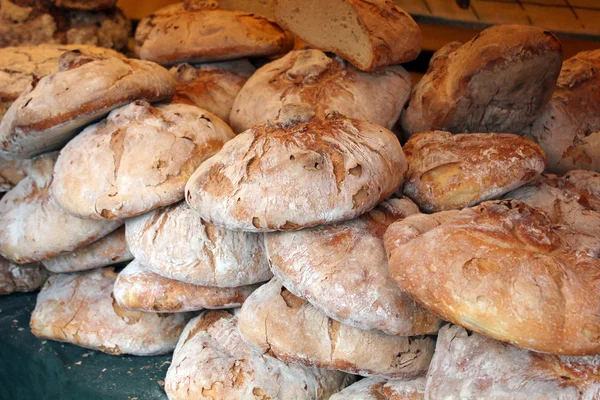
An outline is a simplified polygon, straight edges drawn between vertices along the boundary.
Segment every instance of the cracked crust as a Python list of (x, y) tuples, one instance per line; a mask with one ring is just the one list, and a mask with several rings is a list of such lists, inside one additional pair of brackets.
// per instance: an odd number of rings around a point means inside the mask
[(276, 117), (281, 109), (286, 104), (301, 102), (322, 107), (325, 112), (336, 111), (348, 117), (365, 120), (391, 129), (398, 118), (409, 96), (412, 85), (410, 75), (399, 65), (391, 66), (375, 72), (368, 73), (358, 70), (340, 57), (330, 58), (320, 50), (310, 49), (293, 51), (281, 58), (263, 66), (249, 79), (236, 98), (230, 116), (232, 129), (237, 132), (242, 132)]
[(113, 297), (112, 290), (117, 275), (112, 268), (103, 268), (81, 273), (51, 275), (38, 296), (36, 306), (32, 313), (30, 325), (33, 334), (37, 337), (71, 343), (83, 347), (101, 351), (111, 354), (129, 354), (145, 356), (164, 354), (173, 350), (179, 337), (191, 315), (182, 313), (165, 315), (125, 310), (118, 305)]
[(5, 295), (17, 292), (31, 292), (40, 289), (50, 274), (48, 270), (44, 268), (41, 263), (32, 263), (19, 265), (0, 257), (0, 295)]
[(32, 160), (28, 159), (13, 159), (5, 158), (0, 156), (0, 192), (5, 192), (9, 191), (23, 179), (27, 176), (32, 165)]
[(470, 333), (460, 326), (448, 325), (440, 330), (435, 354), (427, 377), (426, 398), (433, 399), (485, 399), (508, 400), (557, 399), (597, 399), (600, 395), (600, 356), (574, 357), (562, 357), (523, 350), (475, 333)]
[(331, 395), (353, 382), (356, 378), (337, 371), (329, 371), (308, 367), (298, 364), (287, 364), (271, 357), (253, 352), (249, 346), (244, 343), (239, 334), (237, 318), (224, 311), (207, 311), (190, 321), (181, 336), (174, 353), (165, 381), (165, 388), (170, 400), (189, 399), (210, 399), (231, 400), (248, 399), (267, 400), (271, 399), (320, 400), (328, 399)]
[(73, 252), (60, 255), (42, 262), (45, 267), (52, 272), (59, 273), (83, 271), (103, 267), (134, 259), (129, 250), (125, 238), (125, 228), (124, 226), (92, 243)]
[(406, 155), (409, 166), (403, 193), (415, 201), (424, 212), (435, 212), (472, 206), (486, 200), (498, 198), (509, 191), (525, 184), (542, 173), (545, 166), (545, 156), (541, 148), (533, 142), (513, 134), (452, 134), (448, 132), (437, 131), (419, 134), (412, 137), (403, 148)]
[(118, 228), (124, 222), (120, 221), (101, 221), (85, 220), (73, 217), (62, 210), (50, 195), (50, 188), (53, 181), (52, 175), (57, 153), (49, 153), (33, 159), (28, 176), (22, 180), (0, 200), (0, 254), (6, 258), (20, 264), (30, 262), (43, 260), (57, 256), (62, 253), (76, 250), (104, 236)]
[(143, 214), (159, 207), (175, 203), (183, 199), (185, 183), (198, 165), (218, 151), (225, 142), (235, 136), (230, 128), (216, 116), (195, 106), (183, 104), (168, 104), (155, 107), (144, 101), (136, 101), (111, 112), (105, 120), (88, 127), (62, 150), (56, 164), (52, 193), (57, 202), (70, 213), (81, 218), (104, 219), (121, 219)]
[(537, 27), (518, 25), (497, 25), (483, 31), (463, 45), (454, 41), (441, 48), (432, 58), (427, 72), (414, 88), (406, 110), (402, 113), (401, 120), (402, 128), (407, 135), (436, 130), (442, 130), (454, 133), (487, 132), (519, 133), (526, 125), (532, 122), (550, 99), (560, 71), (562, 59), (562, 50), (559, 40), (549, 32)]
[(410, 380), (397, 379), (387, 380), (383, 378), (375, 377), (363, 379), (333, 395), (329, 400), (424, 400), (425, 385), (426, 379), (422, 377)]
[[(114, 109), (137, 99), (153, 102), (171, 99), (175, 88), (175, 82), (167, 70), (151, 62), (128, 59), (107, 57), (85, 54), (75, 50), (63, 54), (59, 60), (59, 71), (42, 78), (31, 85), (18, 97), (8, 110), (0, 123), (0, 151), (14, 157), (24, 158), (60, 147), (78, 133), (82, 127), (104, 116)], [(82, 82), (86, 82), (85, 90), (78, 90)]]
[(581, 52), (564, 62), (554, 93), (551, 100), (533, 124), (523, 129), (526, 136), (539, 144), (548, 156), (548, 171), (560, 174), (575, 169), (586, 169), (600, 171), (600, 49), (589, 51)]
[(236, 60), (220, 63), (209, 63), (197, 65), (181, 64), (171, 68), (170, 72), (177, 83), (172, 103), (180, 103), (193, 104), (215, 114), (225, 122), (229, 124), (229, 117), (235, 98), (248, 78), (254, 73), (255, 69), (248, 60)]
[(414, 232), (406, 229), (412, 216), (389, 226), (384, 238), (389, 258), (391, 275), (400, 288), (441, 318), (497, 339), (536, 351), (576, 356), (600, 353), (600, 298), (594, 294), (600, 289), (600, 239), (571, 230), (566, 227), (552, 224), (545, 214), (517, 200), (488, 201), (476, 207), (466, 208), (440, 225), (428, 231)]
[(354, 220), (292, 232), (281, 232), (266, 234), (265, 239), (271, 270), (292, 293), (307, 300), (331, 318), (348, 325), (367, 330), (377, 329), (392, 335), (403, 335), (407, 336), (436, 333), (441, 322), (438, 318), (426, 311), (408, 296), (400, 291), (390, 277), (386, 253), (383, 242), (383, 235), (387, 227), (393, 222), (419, 212), (418, 207), (407, 198), (387, 200), (369, 212)]
[(202, 220), (199, 214), (184, 202), (162, 208), (126, 221), (126, 230), (127, 240), (133, 254), (148, 270), (165, 277), (196, 285), (226, 287), (234, 287), (252, 284), (269, 280), (272, 276), (265, 253), (262, 235), (254, 233), (230, 231)]
[(434, 351), (435, 344), (431, 337), (412, 337), (388, 335), (381, 332), (364, 330), (342, 324), (329, 318), (322, 312), (305, 300), (295, 296), (284, 287), (279, 279), (275, 278), (268, 283), (260, 287), (246, 300), (238, 316), (239, 331), (242, 338), (247, 344), (257, 351), (287, 362), (296, 362), (312, 367), (343, 371), (364, 376), (380, 376), (390, 378), (414, 378), (425, 374)]
[(334, 113), (325, 116), (304, 104), (289, 104), (283, 107), (277, 119), (257, 126), (237, 136), (225, 145), (221, 151), (201, 165), (186, 184), (186, 200), (205, 220), (229, 229), (252, 231), (296, 230), (308, 227), (351, 219), (371, 209), (401, 186), (407, 167), (407, 163), (399, 143), (393, 133), (380, 126), (364, 121), (350, 119)]
[(239, 308), (246, 299), (259, 285), (253, 285), (230, 288), (223, 288), (194, 285), (166, 278), (149, 271), (136, 259), (120, 272), (114, 287), (114, 296), (119, 305), (125, 309), (148, 312), (171, 313), (176, 312), (195, 311), (203, 309), (214, 309)]

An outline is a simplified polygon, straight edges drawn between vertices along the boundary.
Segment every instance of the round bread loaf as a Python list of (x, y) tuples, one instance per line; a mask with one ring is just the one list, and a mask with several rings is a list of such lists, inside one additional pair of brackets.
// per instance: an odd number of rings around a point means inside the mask
[(0, 157), (0, 192), (6, 192), (10, 190), (29, 174), (29, 170), (33, 162), (29, 159), (12, 159)]
[(386, 200), (374, 209), (354, 220), (292, 232), (281, 232), (266, 234), (265, 239), (271, 270), (293, 294), (306, 299), (332, 319), (365, 330), (377, 329), (392, 335), (407, 336), (436, 333), (441, 321), (435, 316), (426, 311), (411, 298), (399, 290), (389, 275), (389, 269), (383, 238), (385, 230), (393, 222), (419, 212), (415, 204), (407, 198)]
[(192, 209), (184, 201), (180, 203), (159, 209), (126, 221), (126, 229), (127, 241), (132, 252), (145, 268), (162, 276), (195, 285), (225, 287), (233, 287), (268, 281), (272, 276), (264, 250), (263, 238), (260, 234), (231, 231), (203, 221), (199, 214)]
[(195, 106), (183, 104), (170, 104), (154, 107), (144, 101), (136, 101), (111, 112), (105, 120), (87, 128), (62, 150), (56, 164), (53, 188), (53, 195), (58, 203), (69, 213), (83, 218), (104, 219), (121, 219), (143, 214), (156, 208), (178, 202), (184, 198), (184, 185), (194, 170), (205, 160), (218, 151), (225, 142), (235, 136), (230, 128), (217, 117)]
[(251, 347), (262, 354), (267, 354), (283, 361), (298, 362), (311, 367), (339, 370), (364, 376), (378, 376), (390, 378), (414, 378), (425, 374), (434, 351), (435, 344), (431, 337), (412, 337), (388, 335), (381, 332), (364, 330), (342, 324), (329, 318), (322, 312), (303, 299), (295, 296), (284, 287), (279, 279), (275, 278), (257, 289), (245, 302), (238, 316), (239, 331), (243, 340)]
[(107, 9), (115, 7), (117, 0), (51, 0), (52, 4), (56, 6), (56, 7), (72, 9), (89, 10), (98, 10)]
[[(6, 154), (16, 157), (23, 158), (61, 147), (79, 132), (81, 128), (109, 113), (111, 110), (137, 99), (141, 99), (153, 102), (171, 99), (176, 84), (168, 71), (156, 64), (143, 61), (111, 57), (107, 58), (83, 54), (77, 50), (62, 54), (58, 72), (46, 76), (28, 87), (11, 106), (0, 123), (0, 149)], [(85, 81), (85, 90), (78, 90), (78, 85)]]
[(181, 64), (169, 69), (177, 84), (172, 102), (193, 104), (215, 114), (225, 122), (229, 124), (229, 116), (236, 96), (248, 78), (253, 74), (255, 69), (248, 60), (236, 60), (227, 62), (202, 64), (193, 66), (189, 64)]
[(0, 257), (0, 295), (4, 295), (16, 292), (28, 292), (35, 291), (41, 288), (50, 274), (47, 269), (45, 269), (41, 263), (32, 263), (19, 265)]
[(111, 354), (129, 354), (147, 356), (167, 353), (173, 350), (181, 333), (190, 317), (185, 313), (165, 315), (124, 310), (116, 302), (111, 292), (117, 275), (110, 267), (81, 273), (52, 275), (45, 284), (37, 298), (36, 306), (32, 313), (30, 325), (33, 334), (37, 337), (71, 343), (83, 347), (101, 351)]
[(476, 207), (463, 209), (455, 217), (419, 236), (415, 231), (407, 235), (406, 225), (410, 226), (411, 216), (391, 225), (384, 236), (389, 258), (391, 275), (401, 290), (405, 291), (428, 309), (442, 318), (488, 336), (536, 351), (565, 355), (587, 355), (600, 353), (600, 298), (594, 295), (600, 287), (596, 278), (600, 269), (600, 239), (573, 231), (565, 227), (553, 225), (545, 214), (517, 200), (484, 202)]
[(62, 254), (56, 257), (42, 261), (43, 265), (50, 271), (55, 273), (74, 272), (87, 270), (104, 267), (133, 259), (133, 255), (129, 251), (125, 238), (125, 226), (86, 246), (69, 253)]
[(560, 71), (562, 59), (561, 45), (557, 38), (549, 32), (537, 27), (521, 25), (496, 25), (485, 30), (463, 45), (457, 42), (449, 43), (436, 52), (430, 62), (428, 71), (414, 88), (407, 108), (401, 117), (403, 131), (408, 135), (435, 130), (442, 130), (454, 133), (485, 132), (519, 133), (527, 124), (531, 123), (550, 99)]
[(588, 169), (600, 172), (600, 49), (581, 52), (564, 62), (552, 98), (539, 117), (528, 127), (524, 131), (527, 137), (537, 142), (547, 154), (548, 160), (548, 171), (555, 173), (564, 173), (573, 169)]
[(242, 132), (277, 116), (283, 105), (300, 102), (322, 107), (326, 111), (336, 111), (348, 117), (365, 120), (391, 129), (398, 118), (410, 94), (412, 85), (410, 76), (406, 70), (398, 65), (388, 67), (373, 73), (361, 72), (339, 57), (331, 58), (319, 50), (309, 49), (290, 52), (285, 56), (262, 67), (249, 79), (235, 99), (230, 118), (232, 129), (237, 132)]
[(511, 190), (523, 185), (543, 172), (545, 165), (545, 156), (539, 146), (533, 142), (513, 134), (453, 134), (446, 132), (437, 131), (419, 134), (410, 138), (403, 148), (406, 155), (409, 166), (403, 193), (412, 199), (426, 212), (434, 212), (452, 209), (459, 209), (477, 204), (482, 201), (497, 198)]
[(476, 333), (470, 333), (460, 326), (449, 325), (442, 328), (439, 333), (436, 349), (427, 378), (425, 397), (431, 399), (487, 399), (512, 400), (575, 399), (595, 399), (600, 397), (600, 356), (572, 357), (562, 357), (522, 350)]
[(371, 209), (401, 186), (407, 167), (406, 160), (399, 143), (393, 133), (380, 126), (364, 121), (350, 119), (334, 113), (325, 116), (305, 104), (290, 104), (283, 107), (277, 119), (244, 132), (226, 144), (221, 151), (201, 165), (186, 184), (186, 200), (205, 220), (229, 229), (254, 231), (297, 230), (308, 227), (351, 219)]
[(221, 288), (206, 286), (198, 286), (166, 278), (149, 271), (136, 259), (120, 272), (114, 287), (114, 297), (120, 306), (126, 309), (148, 312), (171, 313), (175, 312), (194, 311), (205, 309), (219, 309), (240, 307), (245, 300), (259, 285), (252, 285), (233, 288)]
[(377, 377), (371, 377), (359, 381), (333, 395), (329, 400), (424, 400), (425, 385), (426, 379), (422, 377), (410, 380), (397, 379), (387, 380)]
[(52, 258), (64, 252), (70, 252), (86, 245), (104, 236), (118, 228), (124, 222), (120, 221), (102, 221), (86, 220), (74, 217), (62, 210), (50, 195), (50, 188), (53, 181), (53, 170), (57, 154), (52, 152), (33, 159), (28, 175), (0, 200), (0, 255), (19, 264)]
[(224, 311), (208, 311), (191, 320), (182, 334), (174, 353), (173, 358), (165, 379), (165, 390), (170, 400), (189, 399), (207, 400), (216, 399), (225, 400), (264, 399), (324, 400), (354, 381), (352, 376), (336, 371), (329, 371), (306, 367), (299, 364), (287, 364), (274, 358), (253, 352), (249, 346), (244, 343), (239, 334), (237, 318)]

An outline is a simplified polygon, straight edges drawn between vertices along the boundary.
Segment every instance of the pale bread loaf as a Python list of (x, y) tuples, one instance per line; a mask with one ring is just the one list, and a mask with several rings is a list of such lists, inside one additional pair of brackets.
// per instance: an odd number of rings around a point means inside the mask
[(377, 377), (372, 377), (361, 380), (333, 395), (329, 400), (424, 400), (425, 386), (426, 381), (424, 377), (408, 380), (397, 379), (387, 380)]
[(0, 257), (0, 295), (10, 294), (16, 292), (28, 292), (35, 291), (41, 288), (50, 274), (40, 262), (19, 265)]

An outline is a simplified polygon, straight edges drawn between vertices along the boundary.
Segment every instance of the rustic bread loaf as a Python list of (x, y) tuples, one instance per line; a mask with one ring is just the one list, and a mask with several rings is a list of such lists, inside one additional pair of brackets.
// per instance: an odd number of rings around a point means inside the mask
[(6, 192), (10, 190), (29, 174), (28, 172), (33, 162), (29, 159), (13, 159), (2, 157), (0, 155), (0, 192)]
[(65, 253), (53, 258), (42, 261), (42, 264), (50, 271), (55, 273), (74, 272), (104, 267), (133, 259), (133, 255), (129, 251), (125, 238), (125, 226), (86, 246), (69, 253)]
[(156, 208), (183, 200), (185, 183), (198, 165), (218, 151), (225, 142), (234, 136), (230, 128), (216, 116), (195, 106), (183, 104), (170, 104), (154, 107), (144, 101), (136, 101), (111, 112), (106, 119), (87, 128), (62, 150), (56, 164), (52, 192), (58, 204), (71, 214), (84, 218), (103, 219), (121, 219), (143, 214)]
[(199, 65), (181, 64), (169, 69), (177, 84), (172, 102), (192, 104), (202, 108), (216, 115), (225, 122), (229, 124), (229, 117), (235, 98), (249, 77), (254, 73), (255, 69), (248, 60), (236, 60), (226, 62), (201, 64)]
[(436, 350), (427, 378), (425, 397), (431, 399), (480, 399), (513, 400), (576, 399), (597, 399), (600, 395), (600, 356), (572, 357), (562, 357), (522, 350), (476, 333), (470, 333), (460, 326), (448, 325), (441, 329), (438, 338)]
[(116, 303), (112, 294), (112, 288), (117, 275), (110, 267), (79, 273), (53, 275), (48, 280), (38, 296), (36, 306), (32, 314), (30, 325), (34, 335), (41, 338), (67, 342), (80, 346), (113, 354), (154, 355), (167, 353), (173, 350), (182, 331), (191, 315), (185, 313), (166, 315), (125, 310)]
[(405, 158), (397, 138), (383, 127), (364, 121), (350, 119), (335, 113), (325, 115), (304, 104), (288, 104), (283, 107), (277, 119), (255, 127), (239, 135), (225, 145), (221, 151), (201, 165), (186, 184), (186, 200), (205, 220), (229, 229), (253, 231), (294, 230), (317, 225), (351, 219), (371, 209), (401, 186), (407, 167)]
[(100, 10), (107, 9), (115, 7), (117, 0), (51, 0), (52, 4), (57, 7), (70, 9), (89, 10)]
[(49, 275), (48, 270), (44, 268), (42, 264), (37, 262), (33, 263), (19, 265), (0, 257), (0, 295), (4, 295), (16, 292), (28, 292), (35, 291), (42, 287)]
[(141, 47), (148, 37), (157, 23), (172, 16), (177, 15), (191, 8), (182, 2), (178, 3), (170, 4), (155, 11), (151, 14), (141, 19), (136, 28), (134, 36), (135, 40), (135, 51), (138, 56)]
[(381, 332), (364, 330), (342, 324), (329, 318), (322, 312), (305, 300), (295, 296), (285, 288), (278, 279), (274, 279), (257, 289), (244, 303), (238, 316), (238, 324), (241, 337), (249, 346), (262, 354), (267, 354), (285, 362), (298, 362), (308, 366), (342, 371), (365, 376), (378, 376), (390, 378), (414, 378), (425, 374), (434, 351), (435, 344), (431, 337), (412, 337), (388, 335)]
[(410, 138), (403, 148), (406, 155), (409, 166), (403, 193), (412, 199), (426, 212), (434, 212), (452, 209), (459, 209), (477, 204), (482, 201), (497, 198), (511, 190), (523, 185), (543, 172), (545, 165), (545, 156), (540, 147), (533, 142), (513, 134), (462, 134), (454, 135), (448, 132), (437, 131), (419, 134)]
[(242, 399), (301, 400), (327, 400), (331, 395), (353, 382), (355, 378), (341, 372), (309, 368), (299, 364), (288, 364), (268, 356), (253, 352), (242, 340), (238, 331), (237, 318), (224, 311), (207, 311), (190, 321), (181, 336), (174, 353), (165, 381), (165, 389), (170, 400), (187, 399), (200, 399), (238, 400)]
[(221, 288), (206, 286), (198, 286), (166, 278), (149, 271), (136, 259), (120, 272), (114, 286), (114, 297), (118, 304), (125, 309), (148, 312), (171, 313), (175, 312), (194, 311), (204, 309), (219, 309), (240, 307), (245, 300), (259, 285), (252, 285), (233, 288)]
[(414, 88), (406, 110), (401, 114), (402, 127), (407, 135), (435, 130), (445, 130), (453, 133), (486, 132), (518, 133), (528, 124), (532, 122), (551, 97), (561, 66), (562, 56), (561, 43), (549, 32), (537, 27), (521, 25), (496, 25), (485, 30), (463, 45), (454, 41), (441, 48), (432, 58), (427, 72)]
[(600, 299), (593, 294), (600, 288), (596, 276), (600, 267), (600, 239), (573, 231), (565, 227), (552, 225), (548, 217), (539, 211), (516, 200), (484, 202), (476, 207), (464, 209), (443, 224), (419, 236), (404, 238), (403, 226), (411, 217), (391, 225), (385, 235), (392, 277), (401, 289), (407, 292), (428, 309), (442, 318), (491, 337), (537, 351), (566, 355), (586, 355), (600, 353)]
[(262, 67), (249, 79), (235, 99), (230, 119), (233, 131), (242, 132), (254, 126), (276, 117), (284, 104), (302, 102), (321, 107), (326, 111), (337, 111), (347, 117), (366, 120), (391, 129), (398, 118), (409, 96), (412, 85), (410, 75), (399, 65), (388, 67), (373, 73), (368, 73), (360, 71), (339, 57), (331, 58), (318, 49), (291, 51), (285, 56)]
[(573, 169), (588, 169), (600, 172), (600, 95), (600, 49), (581, 52), (564, 62), (552, 98), (543, 111), (532, 124), (524, 129), (526, 136), (539, 144), (548, 156), (548, 171), (555, 173), (564, 173)]
[(292, 232), (281, 232), (266, 234), (265, 239), (271, 270), (292, 293), (307, 300), (329, 317), (344, 324), (367, 330), (376, 329), (392, 335), (406, 336), (436, 333), (441, 320), (426, 311), (411, 298), (399, 290), (389, 275), (389, 267), (383, 241), (384, 232), (391, 223), (418, 212), (416, 205), (406, 198), (385, 201), (369, 212), (354, 220)]
[(399, 7), (391, 0), (331, 0), (324, 2), (317, 0), (278, 0), (275, 13), (277, 22), (315, 48), (336, 53), (364, 71), (378, 69), (389, 65), (402, 63), (415, 59), (421, 50), (422, 36), (420, 29), (410, 15)]
[(242, 286), (269, 280), (272, 276), (265, 253), (263, 237), (257, 233), (238, 232), (224, 229), (202, 220), (199, 214), (183, 201), (177, 204), (162, 208), (126, 221), (126, 231), (127, 241), (132, 252), (145, 268), (162, 276), (195, 285), (225, 287)]
[(57, 153), (49, 153), (33, 159), (28, 175), (0, 200), (0, 255), (19, 264), (52, 258), (64, 252), (73, 251), (90, 243), (104, 236), (118, 228), (124, 222), (120, 221), (103, 221), (85, 220), (74, 217), (66, 213), (58, 206), (50, 195), (50, 189), (53, 179), (52, 175)]
[[(71, 51), (62, 55), (58, 72), (46, 76), (28, 87), (11, 106), (0, 123), (0, 151), (15, 157), (26, 158), (39, 153), (61, 147), (79, 132), (81, 128), (107, 114), (112, 110), (136, 99), (146, 100), (151, 102), (169, 100), (174, 92), (175, 82), (167, 70), (153, 63), (137, 60), (117, 58), (107, 58), (84, 54), (78, 51)], [(85, 90), (77, 90), (81, 82), (86, 82)]]
[(422, 377), (410, 380), (397, 379), (387, 380), (377, 377), (371, 377), (359, 381), (333, 395), (330, 400), (424, 400), (425, 385), (426, 379)]

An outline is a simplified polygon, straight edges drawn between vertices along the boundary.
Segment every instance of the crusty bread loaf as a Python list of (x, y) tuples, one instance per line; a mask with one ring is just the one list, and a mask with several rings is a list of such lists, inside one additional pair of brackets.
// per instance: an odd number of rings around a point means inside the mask
[(583, 399), (596, 399), (600, 397), (600, 356), (574, 357), (562, 357), (522, 350), (476, 333), (470, 333), (460, 326), (448, 325), (440, 330), (435, 354), (428, 374), (425, 397), (429, 399), (485, 399), (508, 400)]
[(435, 346), (432, 337), (412, 337), (388, 335), (378, 331), (363, 330), (343, 324), (330, 318), (306, 301), (290, 293), (276, 277), (269, 282), (257, 289), (245, 302), (238, 316), (239, 331), (242, 338), (249, 346), (262, 354), (266, 354), (287, 362), (298, 362), (311, 367), (339, 370), (364, 376), (380, 376), (390, 378), (413, 378), (424, 375), (428, 368)]
[(122, 225), (123, 221), (101, 221), (85, 220), (73, 217), (62, 210), (50, 195), (50, 189), (53, 179), (52, 175), (57, 153), (48, 153), (33, 159), (28, 176), (22, 180), (0, 200), (0, 255), (19, 264), (52, 258), (64, 252), (72, 251), (84, 246), (108, 234)]
[(51, 0), (51, 3), (57, 7), (64, 8), (72, 9), (89, 10), (97, 10), (108, 9), (116, 6), (117, 0)]
[[(58, 71), (44, 77), (27, 88), (11, 106), (0, 123), (0, 150), (6, 154), (16, 157), (24, 158), (60, 147), (72, 138), (81, 128), (107, 114), (113, 109), (137, 99), (147, 100), (152, 102), (171, 99), (175, 88), (175, 82), (167, 70), (150, 62), (112, 57), (108, 58), (84, 54), (76, 50), (62, 54)], [(83, 81), (87, 90), (77, 90)]]
[(114, 286), (114, 297), (118, 304), (125, 309), (148, 312), (171, 313), (176, 312), (195, 311), (203, 309), (219, 309), (240, 307), (249, 295), (256, 289), (258, 285), (252, 285), (233, 288), (221, 288), (206, 286), (198, 286), (166, 278), (149, 271), (136, 259), (120, 272)]
[(336, 53), (349, 61), (361, 70), (374, 70), (393, 64), (403, 63), (415, 59), (421, 50), (422, 36), (420, 29), (410, 15), (399, 7), (391, 0), (329, 0), (325, 2), (318, 0), (278, 0), (276, 8), (276, 20), (284, 27), (315, 48)]
[(28, 159), (12, 159), (0, 157), (0, 192), (6, 192), (13, 188), (17, 184), (28, 175), (28, 172), (32, 164), (32, 160)]
[(37, 262), (28, 264), (19, 265), (0, 257), (0, 295), (4, 295), (16, 292), (28, 292), (35, 291), (42, 287), (49, 275), (48, 270), (44, 268), (42, 264)]
[(562, 56), (561, 43), (549, 32), (537, 27), (522, 25), (497, 25), (483, 31), (465, 44), (451, 42), (436, 52), (432, 58), (427, 72), (414, 88), (407, 108), (401, 115), (402, 127), (407, 135), (436, 130), (443, 130), (455, 133), (484, 132), (519, 133), (521, 129), (534, 120), (539, 112), (550, 99), (561, 67)]
[(412, 199), (426, 212), (434, 212), (452, 209), (459, 209), (477, 204), (482, 201), (498, 198), (509, 191), (523, 185), (543, 172), (545, 165), (545, 156), (540, 147), (533, 142), (512, 134), (462, 134), (454, 135), (448, 132), (437, 131), (419, 134), (410, 138), (403, 148), (406, 155), (409, 166), (403, 193)]
[(196, 285), (224, 287), (234, 287), (252, 284), (269, 280), (272, 276), (265, 253), (262, 236), (256, 233), (238, 232), (224, 229), (202, 220), (199, 214), (192, 209), (184, 201), (177, 204), (159, 209), (126, 221), (126, 230), (127, 240), (133, 254), (148, 270), (165, 277)]
[(225, 145), (221, 151), (201, 165), (186, 184), (186, 200), (205, 220), (229, 229), (253, 231), (294, 230), (317, 225), (351, 219), (371, 209), (401, 186), (407, 166), (405, 158), (397, 138), (383, 127), (364, 121), (350, 119), (335, 113), (323, 115), (305, 104), (290, 104), (283, 107), (277, 119), (257, 126), (239, 135)]
[(320, 50), (310, 49), (290, 52), (285, 56), (262, 67), (249, 79), (235, 99), (230, 119), (232, 128), (237, 132), (241, 132), (277, 116), (283, 105), (298, 102), (304, 102), (321, 107), (326, 111), (336, 111), (350, 118), (362, 119), (391, 129), (398, 118), (409, 96), (412, 85), (410, 75), (399, 65), (391, 66), (373, 73), (368, 73), (360, 71), (339, 57), (330, 58)]
[(66, 342), (112, 354), (152, 355), (168, 353), (173, 350), (182, 331), (191, 315), (183, 313), (164, 315), (125, 310), (116, 303), (112, 294), (112, 288), (117, 275), (110, 267), (81, 273), (59, 274), (50, 277), (38, 296), (36, 306), (32, 314), (30, 325), (34, 335), (41, 338)]
[(377, 377), (372, 377), (361, 380), (333, 395), (329, 400), (423, 400), (425, 391), (425, 378), (421, 377), (410, 380), (395, 379), (387, 380)]
[(157, 208), (183, 200), (185, 183), (198, 165), (218, 151), (225, 142), (234, 136), (230, 128), (216, 116), (195, 106), (183, 104), (170, 104), (154, 107), (144, 101), (136, 101), (114, 111), (104, 120), (87, 128), (61, 151), (55, 167), (52, 193), (58, 204), (71, 214), (84, 218), (105, 219), (122, 219), (142, 214)]
[(533, 350), (564, 355), (586, 355), (600, 353), (600, 298), (594, 294), (600, 287), (596, 277), (600, 268), (600, 239), (573, 231), (563, 226), (553, 226), (545, 214), (517, 200), (485, 202), (476, 207), (464, 209), (443, 224), (416, 237), (415, 232), (406, 239), (404, 225), (410, 223), (411, 216), (391, 225), (384, 236), (389, 258), (391, 275), (399, 287), (440, 317), (480, 333)]
[(588, 169), (600, 172), (600, 95), (600, 49), (581, 52), (564, 62), (552, 98), (539, 116), (532, 124), (524, 129), (526, 136), (537, 142), (548, 155), (548, 171), (555, 173), (564, 173), (573, 169)]
[(103, 267), (134, 259), (129, 250), (125, 238), (125, 228), (124, 226), (86, 246), (69, 253), (65, 253), (53, 258), (45, 260), (42, 262), (45, 267), (52, 272), (56, 273), (73, 272), (81, 271)]
[(287, 364), (271, 357), (253, 352), (239, 336), (237, 318), (224, 311), (207, 311), (190, 321), (181, 336), (174, 353), (165, 381), (165, 389), (170, 400), (188, 399), (207, 400), (273, 399), (316, 400), (326, 399), (355, 380), (352, 376), (336, 371), (329, 371), (306, 367), (299, 364)]
[(438, 318), (426, 311), (411, 298), (399, 290), (389, 275), (389, 268), (383, 241), (383, 235), (388, 226), (393, 222), (418, 212), (416, 205), (406, 198), (385, 201), (369, 212), (354, 220), (292, 232), (281, 232), (266, 234), (265, 239), (271, 270), (293, 294), (306, 299), (331, 318), (342, 323), (366, 330), (377, 329), (392, 335), (408, 336), (435, 333), (441, 322)]
[(184, 12), (190, 8), (188, 4), (187, 8), (185, 3), (182, 2), (178, 3), (170, 4), (157, 10), (140, 20), (136, 28), (134, 36), (135, 40), (135, 52), (139, 57), (139, 52), (142, 46), (157, 23), (174, 15)]
[(224, 62), (200, 64), (198, 65), (182, 64), (172, 67), (170, 71), (177, 83), (175, 92), (172, 102), (193, 104), (215, 114), (225, 122), (229, 124), (229, 117), (235, 98), (249, 77), (254, 73), (255, 69), (247, 59)]

